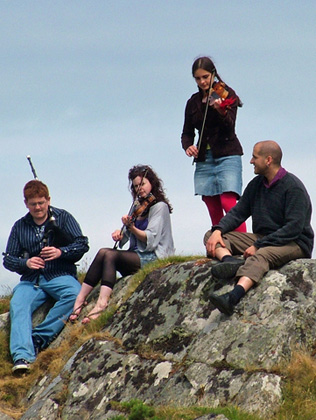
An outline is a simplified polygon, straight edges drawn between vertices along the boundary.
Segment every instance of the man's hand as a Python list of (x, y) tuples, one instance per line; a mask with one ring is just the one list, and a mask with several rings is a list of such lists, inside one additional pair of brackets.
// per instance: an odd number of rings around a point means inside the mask
[(208, 255), (212, 257), (216, 257), (215, 256), (216, 245), (219, 244), (224, 248), (226, 248), (225, 244), (222, 238), (221, 231), (219, 230), (215, 230), (211, 235), (206, 243), (207, 256)]
[(29, 258), (26, 263), (26, 264), (28, 268), (37, 270), (41, 269), (45, 267), (45, 261), (40, 257), (34, 256), (36, 257)]
[(245, 250), (245, 251), (243, 255), (243, 256), (245, 259), (255, 254), (257, 250), (257, 248), (253, 245), (251, 246)]
[(46, 261), (50, 261), (58, 258), (61, 256), (62, 252), (60, 249), (52, 246), (49, 246), (45, 247), (41, 250), (40, 255), (41, 258)]

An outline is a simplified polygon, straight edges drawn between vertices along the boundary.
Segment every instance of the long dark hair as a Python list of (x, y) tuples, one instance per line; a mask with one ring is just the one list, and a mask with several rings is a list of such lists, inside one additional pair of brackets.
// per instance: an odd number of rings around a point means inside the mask
[[(192, 66), (192, 74), (194, 78), (195, 73), (198, 69), (202, 69), (210, 73), (213, 73), (216, 78), (221, 82), (225, 83), (222, 79), (218, 73), (213, 61), (210, 57), (205, 56), (201, 57), (200, 57), (195, 60)], [(243, 104), (239, 97), (236, 95), (238, 99), (238, 107), (242, 107)]]
[(161, 179), (157, 175), (149, 165), (139, 165), (133, 166), (129, 171), (128, 176), (129, 184), (129, 188), (131, 192), (134, 200), (136, 197), (136, 192), (133, 185), (133, 180), (138, 176), (142, 177), (144, 176), (150, 183), (152, 187), (151, 193), (155, 196), (157, 202), (164, 202), (168, 205), (169, 211), (171, 214), (173, 209), (170, 203), (165, 194), (163, 187), (163, 183)]

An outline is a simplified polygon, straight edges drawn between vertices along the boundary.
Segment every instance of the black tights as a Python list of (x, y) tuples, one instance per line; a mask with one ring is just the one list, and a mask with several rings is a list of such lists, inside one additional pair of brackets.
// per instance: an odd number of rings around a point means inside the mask
[(101, 285), (107, 286), (113, 289), (116, 279), (116, 271), (119, 271), (123, 277), (135, 273), (141, 268), (139, 255), (135, 252), (131, 251), (118, 250), (109, 248), (101, 248), (98, 252), (88, 270), (84, 282), (90, 286), (95, 287), (101, 278)]

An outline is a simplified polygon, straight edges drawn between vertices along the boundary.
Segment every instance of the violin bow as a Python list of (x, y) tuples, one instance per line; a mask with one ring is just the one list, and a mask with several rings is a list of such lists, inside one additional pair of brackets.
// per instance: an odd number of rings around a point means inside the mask
[[(212, 87), (214, 82), (215, 74), (214, 70), (211, 74), (211, 77), (210, 84), (206, 101), (206, 106), (205, 110), (204, 115), (201, 132), (197, 144), (198, 153), (199, 152), (204, 131), (207, 114), (209, 105), (209, 100), (213, 91)], [(195, 162), (195, 158), (193, 158), (192, 164), (193, 166)]]
[[(128, 215), (131, 215), (136, 202), (139, 190), (142, 184), (143, 180), (146, 176), (148, 172), (148, 166), (147, 166), (141, 178), (140, 184), (138, 186), (136, 191), (135, 192), (136, 198), (134, 199), (132, 204), (128, 213)], [(121, 240), (117, 240), (114, 245), (113, 248), (113, 249), (117, 249), (118, 245), (119, 244)], [(120, 235), (122, 235), (126, 227), (123, 223), (122, 229), (121, 227)]]

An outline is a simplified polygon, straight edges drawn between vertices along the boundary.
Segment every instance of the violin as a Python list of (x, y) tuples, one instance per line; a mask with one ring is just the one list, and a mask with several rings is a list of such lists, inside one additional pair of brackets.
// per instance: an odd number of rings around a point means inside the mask
[(212, 84), (212, 89), (220, 98), (225, 100), (227, 97), (229, 93), (225, 88), (225, 86), (226, 86), (224, 82), (220, 82), (214, 82), (213, 86)]
[(148, 209), (155, 201), (156, 200), (155, 196), (151, 193), (149, 193), (146, 197), (140, 200), (135, 200), (134, 204), (129, 215), (131, 219), (131, 223), (134, 223), (136, 219), (144, 214)]
[[(219, 106), (221, 108), (222, 112), (226, 112), (226, 108), (230, 107), (235, 101), (235, 98), (228, 98), (229, 92), (224, 88), (226, 87), (225, 83), (221, 81), (213, 82), (214, 78), (214, 75), (212, 75), (211, 83), (208, 94), (207, 101), (208, 105), (211, 106), (214, 104), (217, 98), (216, 95), (223, 100)], [(208, 106), (206, 106), (205, 109), (202, 127), (197, 145), (198, 151), (200, 150), (201, 141), (203, 136), (206, 119), (207, 114), (208, 110)], [(192, 162), (192, 166), (196, 161), (195, 157)], [(215, 92), (215, 96), (212, 94)]]
[(220, 99), (220, 103), (218, 104), (219, 108), (223, 114), (224, 115), (229, 108), (235, 103), (236, 99), (236, 97), (234, 97), (228, 98), (229, 93), (226, 89), (226, 86), (224, 82), (220, 81), (219, 82), (215, 82), (213, 83), (208, 95), (208, 102), (209, 106), (212, 106), (216, 102), (218, 98)]
[[(140, 198), (136, 199), (133, 204), (128, 214), (130, 218), (130, 224), (134, 223), (135, 222), (137, 218), (142, 216), (149, 210), (150, 206), (154, 204), (156, 200), (156, 197), (151, 193), (150, 193), (145, 197), (140, 199)], [(120, 248), (122, 248), (128, 240), (124, 234), (128, 226), (124, 225), (123, 226), (120, 232), (123, 236), (121, 240), (117, 241), (116, 242), (113, 248), (113, 249), (117, 249), (118, 244)]]

